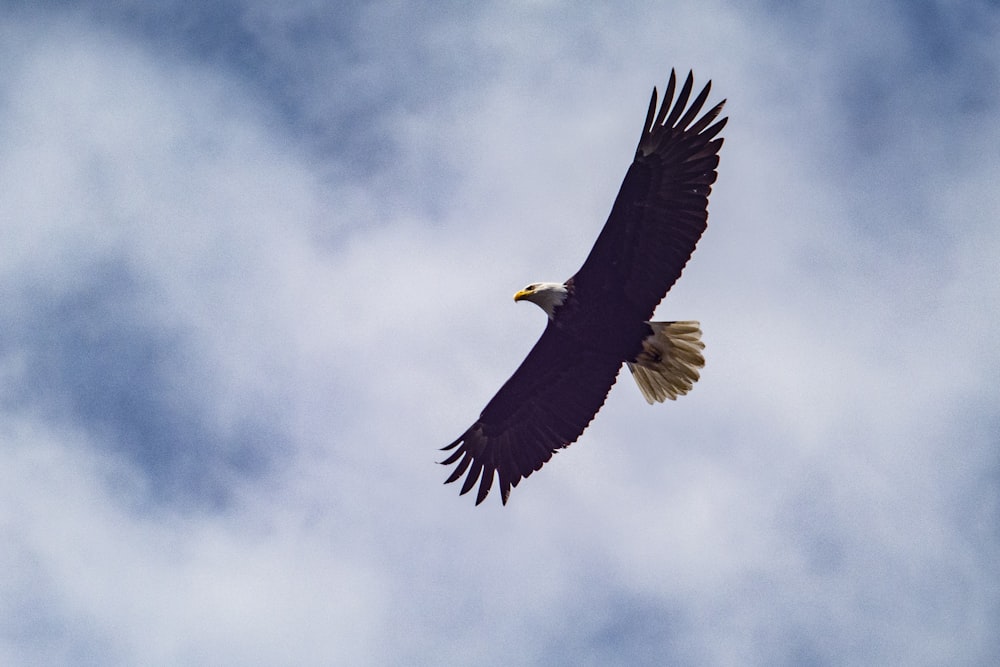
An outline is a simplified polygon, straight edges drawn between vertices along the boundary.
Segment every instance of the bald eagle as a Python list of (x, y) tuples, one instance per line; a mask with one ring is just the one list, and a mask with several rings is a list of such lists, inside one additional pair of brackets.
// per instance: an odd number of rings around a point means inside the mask
[(710, 81), (689, 106), (694, 74), (690, 72), (674, 101), (677, 79), (672, 70), (658, 113), (655, 87), (635, 155), (606, 223), (580, 270), (564, 283), (535, 282), (514, 294), (514, 301), (529, 301), (541, 307), (549, 317), (545, 331), (525, 360), (484, 409), (475, 423), (444, 450), (454, 450), (441, 464), (456, 465), (445, 483), (453, 482), (466, 475), (460, 494), (469, 492), (479, 482), (476, 504), (483, 502), (497, 477), (504, 505), (512, 488), (548, 461), (556, 451), (575, 443), (602, 406), (624, 362), (649, 404), (688, 393), (704, 364), (698, 321), (651, 322), (656, 307), (677, 280), (707, 226), (707, 205), (724, 139), (716, 137), (725, 126), (727, 117), (715, 122), (726, 100), (698, 117), (711, 89)]

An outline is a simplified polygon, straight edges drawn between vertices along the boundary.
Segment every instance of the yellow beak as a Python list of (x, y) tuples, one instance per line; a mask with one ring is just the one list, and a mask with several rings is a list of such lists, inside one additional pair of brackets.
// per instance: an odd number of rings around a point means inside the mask
[(517, 292), (514, 296), (514, 301), (516, 302), (521, 300), (527, 297), (531, 293), (525, 290), (522, 290)]

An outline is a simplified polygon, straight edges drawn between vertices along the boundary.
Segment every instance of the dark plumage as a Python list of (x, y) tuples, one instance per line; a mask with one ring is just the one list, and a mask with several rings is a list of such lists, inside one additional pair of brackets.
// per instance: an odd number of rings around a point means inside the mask
[(514, 297), (536, 302), (550, 315), (546, 330), (518, 369), (486, 406), (475, 424), (443, 450), (454, 450), (442, 464), (457, 464), (446, 484), (465, 476), (462, 495), (479, 483), (476, 504), (483, 502), (497, 477), (504, 504), (514, 486), (549, 460), (554, 452), (575, 442), (602, 406), (624, 362), (628, 364), (648, 401), (654, 402), (686, 393), (698, 376), (697, 368), (702, 366), (700, 331), (696, 322), (650, 323), (654, 310), (679, 277), (707, 225), (707, 206), (723, 140), (716, 137), (728, 121), (725, 117), (713, 124), (725, 100), (698, 117), (711, 89), (710, 81), (688, 107), (694, 79), (690, 72), (675, 100), (676, 76), (672, 70), (659, 112), (655, 87), (633, 163), (628, 170), (606, 224), (581, 269), (563, 284), (543, 283), (530, 285)]

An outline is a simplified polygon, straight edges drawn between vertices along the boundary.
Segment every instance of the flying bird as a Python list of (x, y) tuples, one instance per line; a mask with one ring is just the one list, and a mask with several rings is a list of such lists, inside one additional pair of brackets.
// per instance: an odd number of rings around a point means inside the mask
[(517, 370), (485, 407), (476, 422), (444, 450), (454, 450), (441, 464), (456, 465), (445, 483), (455, 482), (465, 473), (461, 494), (467, 493), (479, 482), (476, 504), (483, 502), (497, 478), (503, 504), (507, 502), (511, 489), (550, 459), (555, 452), (576, 442), (602, 406), (624, 363), (629, 368), (643, 396), (650, 404), (688, 393), (704, 365), (700, 326), (697, 321), (651, 322), (656, 307), (677, 280), (707, 226), (707, 203), (716, 175), (723, 138), (716, 138), (729, 119), (717, 119), (726, 100), (699, 116), (711, 90), (710, 80), (689, 106), (694, 74), (690, 72), (674, 101), (677, 79), (673, 70), (657, 112), (657, 89), (653, 92), (635, 156), (627, 172), (608, 219), (581, 269), (565, 282), (535, 282), (514, 294), (514, 301), (529, 301), (541, 307), (549, 318), (543, 334)]

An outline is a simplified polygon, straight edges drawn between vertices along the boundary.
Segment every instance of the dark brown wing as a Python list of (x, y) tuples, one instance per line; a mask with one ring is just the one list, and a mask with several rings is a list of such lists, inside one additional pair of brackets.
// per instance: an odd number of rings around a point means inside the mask
[(582, 307), (604, 311), (602, 300), (606, 300), (619, 310), (623, 300), (630, 305), (629, 310), (645, 320), (651, 319), (655, 308), (679, 277), (707, 225), (707, 201), (714, 181), (723, 139), (714, 137), (725, 127), (727, 117), (709, 125), (720, 114), (724, 100), (698, 118), (712, 85), (710, 81), (693, 102), (687, 107), (693, 84), (693, 75), (689, 74), (675, 101), (676, 76), (672, 70), (661, 108), (656, 114), (657, 92), (655, 88), (634, 160), (627, 173), (608, 220), (584, 264), (573, 279)]
[(455, 450), (442, 464), (458, 464), (446, 483), (454, 482), (467, 472), (461, 493), (465, 494), (479, 481), (476, 505), (485, 499), (492, 486), (495, 474), (499, 479), (502, 502), (506, 503), (511, 489), (550, 459), (554, 452), (575, 442), (602, 406), (610, 389), (614, 384), (622, 362), (619, 357), (586, 348), (550, 321), (544, 333), (521, 365), (483, 410), (478, 420), (458, 439), (442, 449)]

